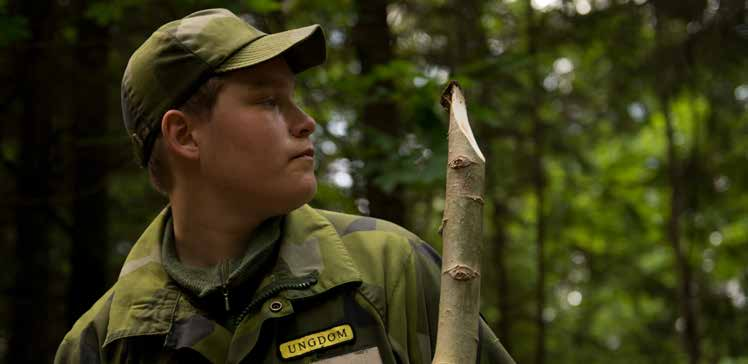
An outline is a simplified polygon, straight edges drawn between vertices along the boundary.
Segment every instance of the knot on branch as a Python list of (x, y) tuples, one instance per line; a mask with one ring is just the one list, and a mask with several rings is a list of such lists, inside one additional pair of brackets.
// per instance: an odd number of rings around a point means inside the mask
[(467, 167), (473, 164), (475, 164), (475, 162), (468, 158), (468, 157), (460, 155), (461, 156), (458, 156), (454, 159), (448, 162), (448, 166), (453, 169), (459, 169)]
[(484, 199), (481, 197), (483, 196), (473, 195), (465, 195), (465, 197), (482, 205), (484, 204)]
[(458, 264), (451, 268), (446, 271), (453, 279), (460, 281), (465, 281), (470, 280), (479, 276), (478, 272), (472, 268), (464, 265)]
[(438, 228), (438, 233), (441, 237), (442, 236), (444, 228), (448, 220), (449, 219), (444, 218), (441, 222), (439, 227)]

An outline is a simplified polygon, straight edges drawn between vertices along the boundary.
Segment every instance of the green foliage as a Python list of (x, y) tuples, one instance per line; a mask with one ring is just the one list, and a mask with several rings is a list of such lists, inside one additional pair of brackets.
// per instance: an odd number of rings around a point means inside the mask
[(249, 11), (261, 14), (265, 14), (273, 12), (278, 11), (282, 8), (282, 3), (276, 0), (246, 0), (245, 2), (247, 7)]
[(95, 21), (98, 25), (103, 26), (112, 25), (122, 21), (123, 17), (136, 6), (142, 5), (146, 3), (144, 0), (116, 0), (114, 1), (99, 1), (91, 3), (85, 11), (85, 16)]
[[(393, 57), (364, 75), (354, 44), (359, 18), (355, 1), (304, 0), (172, 1), (115, 0), (86, 2), (81, 14), (62, 14), (87, 17), (112, 33), (108, 62), (112, 87), (90, 102), (110, 102), (110, 115), (102, 115), (102, 136), (71, 141), (74, 121), (66, 103), (52, 113), (58, 138), (49, 159), (55, 166), (53, 208), (64, 220), (70, 216), (70, 155), (75, 145), (104, 144), (115, 150), (107, 187), (113, 216), (110, 227), (112, 280), (130, 245), (166, 201), (151, 189), (144, 172), (131, 163), (119, 111), (119, 81), (130, 54), (158, 25), (201, 8), (220, 6), (251, 15), (260, 27), (291, 27), (321, 23), (328, 39), (328, 62), (297, 77), (297, 100), (319, 125), (316, 132), (318, 191), (312, 206), (351, 213), (367, 213), (366, 186), (373, 184), (387, 191), (402, 191), (407, 227), (439, 249), (442, 243), (437, 231), (443, 210), (447, 122), (438, 98), (447, 80), (456, 78), (466, 91), (469, 116), (478, 141), (487, 158), (482, 311), (502, 339), (518, 362), (534, 362), (536, 353), (537, 228), (542, 221), (545, 231), (544, 313), (548, 363), (590, 363), (688, 362), (680, 334), (678, 291), (680, 275), (667, 231), (672, 203), (666, 124), (672, 122), (682, 201), (677, 218), (686, 261), (691, 269), (703, 363), (748, 364), (748, 268), (748, 168), (748, 75), (748, 44), (744, 37), (746, 6), (722, 7), (723, 1), (551, 1), (423, 0), (388, 3), (386, 24), (392, 35)], [(21, 162), (20, 86), (14, 81), (16, 51), (41, 46), (60, 47), (59, 79), (48, 79), (48, 97), (64, 100), (77, 87), (64, 77), (75, 69), (71, 47), (81, 36), (75, 22), (60, 21), (55, 45), (32, 43), (31, 21), (18, 13), (8, 0), (0, 0), (0, 74), (5, 82), (0, 95), (12, 108), (1, 107), (0, 156), (5, 163), (0, 176), (2, 191), (14, 192), (12, 164)], [(396, 136), (369, 128), (361, 123), (364, 106), (372, 100), (392, 101), (398, 121)], [(10, 237), (13, 211), (3, 211), (0, 232)], [(543, 185), (544, 209), (538, 216), (538, 181)], [(60, 247), (49, 254), (59, 256), (70, 253)], [(70, 267), (66, 262), (57, 270), (66, 275)], [(65, 237), (64, 228), (58, 226), (54, 236)], [(538, 124), (544, 131), (541, 139), (534, 132)], [(541, 155), (540, 175), (533, 164)], [(11, 300), (4, 296), (0, 308)]]
[(21, 16), (8, 14), (7, 0), (0, 0), (0, 50), (17, 42), (23, 41), (28, 39), (30, 35), (28, 28), (28, 23), (27, 19)]

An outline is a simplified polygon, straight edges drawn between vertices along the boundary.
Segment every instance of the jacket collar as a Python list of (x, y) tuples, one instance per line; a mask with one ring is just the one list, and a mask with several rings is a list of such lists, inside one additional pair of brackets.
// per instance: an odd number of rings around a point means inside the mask
[(318, 275), (318, 282), (308, 290), (302, 291), (284, 291), (281, 295), (290, 299), (302, 298), (320, 294), (340, 285), (357, 282), (361, 282), (361, 276), (354, 262), (333, 225), (317, 211), (306, 204), (288, 214), (285, 220), (282, 243), (280, 247), (279, 258), (274, 271), (277, 280), (286, 275), (293, 277), (301, 277), (311, 274)]
[[(113, 298), (104, 346), (120, 338), (145, 335), (165, 335), (171, 331), (175, 319), (192, 315), (197, 311), (186, 299), (180, 299), (181, 292), (163, 268), (161, 257), (161, 241), (169, 212), (168, 205), (152, 222), (132, 248), (121, 270), (119, 278), (113, 288)], [(317, 276), (317, 283), (308, 289), (283, 291), (281, 295), (291, 300), (320, 294), (338, 286), (361, 281), (361, 275), (333, 225), (319, 213), (307, 204), (287, 214), (285, 219), (278, 260), (272, 274), (266, 276), (258, 292), (277, 281), (313, 274)]]

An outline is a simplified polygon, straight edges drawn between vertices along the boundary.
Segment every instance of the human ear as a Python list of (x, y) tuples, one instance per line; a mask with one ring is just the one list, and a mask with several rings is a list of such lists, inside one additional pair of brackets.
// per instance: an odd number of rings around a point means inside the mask
[(195, 121), (187, 114), (179, 110), (171, 109), (164, 114), (161, 121), (162, 136), (165, 146), (174, 154), (184, 159), (195, 160), (199, 158), (199, 149), (197, 141), (193, 138), (193, 129)]

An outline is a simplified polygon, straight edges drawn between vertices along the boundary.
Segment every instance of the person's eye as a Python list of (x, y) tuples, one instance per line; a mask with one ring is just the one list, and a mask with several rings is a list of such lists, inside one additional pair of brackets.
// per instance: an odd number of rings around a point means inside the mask
[(265, 107), (274, 108), (278, 106), (278, 102), (277, 102), (276, 98), (272, 97), (268, 97), (261, 100), (258, 104)]

